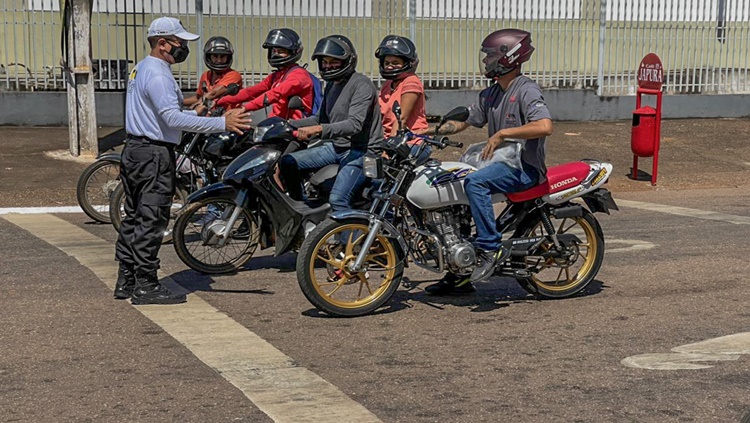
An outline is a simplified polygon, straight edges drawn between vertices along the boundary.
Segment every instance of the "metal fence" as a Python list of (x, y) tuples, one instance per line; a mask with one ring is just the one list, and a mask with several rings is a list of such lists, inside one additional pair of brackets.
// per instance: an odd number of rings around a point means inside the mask
[[(351, 37), (360, 55), (359, 69), (380, 83), (374, 51), (383, 36), (394, 33), (409, 36), (416, 42), (421, 58), (419, 73), (428, 89), (476, 89), (488, 84), (479, 72), (479, 46), (485, 35), (502, 27), (515, 27), (531, 31), (537, 51), (524, 71), (547, 89), (595, 89), (601, 95), (634, 94), (637, 64), (646, 53), (656, 52), (664, 62), (667, 92), (704, 94), (749, 93), (748, 62), (750, 31), (750, 1), (746, 0), (144, 0), (92, 0), (92, 61), (98, 90), (123, 90), (128, 70), (147, 53), (145, 33), (151, 20), (162, 15), (179, 17), (187, 28), (204, 36), (223, 35), (231, 38), (237, 51), (233, 67), (242, 73), (247, 84), (256, 83), (270, 71), (261, 45), (269, 29), (288, 26), (300, 32), (307, 50), (303, 57), (309, 59), (313, 45), (320, 37), (338, 32)], [(62, 27), (58, 0), (3, 0), (0, 51), (0, 90), (60, 90), (65, 88), (61, 58)], [(198, 76), (204, 69), (200, 43), (195, 45), (188, 61), (172, 69), (184, 89), (195, 88)]]

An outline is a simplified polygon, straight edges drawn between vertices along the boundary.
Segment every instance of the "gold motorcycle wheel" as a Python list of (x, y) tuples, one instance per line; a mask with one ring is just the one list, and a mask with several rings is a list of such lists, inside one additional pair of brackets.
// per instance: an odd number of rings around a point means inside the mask
[[(541, 268), (526, 281), (536, 287), (540, 295), (552, 298), (559, 298), (568, 297), (581, 291), (594, 279), (602, 264), (604, 252), (604, 242), (600, 225), (592, 214), (584, 209), (583, 216), (558, 219), (550, 217), (558, 235), (568, 234), (576, 236), (580, 241), (569, 248), (565, 257), (544, 257), (543, 254), (555, 248), (550, 239), (543, 242), (534, 254), (525, 258), (525, 263), (532, 268)], [(524, 236), (529, 237), (546, 236), (546, 232), (541, 222), (537, 222)]]
[(306, 238), (298, 255), (297, 267), (298, 281), (303, 292), (309, 301), (318, 309), (332, 315), (346, 317), (361, 316), (372, 312), (388, 301), (398, 287), (403, 274), (403, 256), (394, 240), (379, 234), (368, 251), (362, 271), (355, 273), (350, 271), (349, 266), (355, 261), (368, 234), (368, 221), (361, 219), (349, 219), (341, 221), (328, 219), (316, 227)]

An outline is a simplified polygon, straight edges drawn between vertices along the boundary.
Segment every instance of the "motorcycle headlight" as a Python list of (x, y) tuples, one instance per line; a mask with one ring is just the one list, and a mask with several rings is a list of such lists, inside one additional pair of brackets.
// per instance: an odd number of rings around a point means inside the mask
[(263, 127), (257, 127), (255, 130), (253, 140), (254, 143), (258, 143), (262, 141), (263, 137), (267, 131), (272, 127), (268, 126), (265, 126)]
[(382, 169), (382, 158), (375, 156), (365, 156), (363, 162), (363, 171), (365, 176), (372, 179), (378, 179), (382, 177), (383, 170)]

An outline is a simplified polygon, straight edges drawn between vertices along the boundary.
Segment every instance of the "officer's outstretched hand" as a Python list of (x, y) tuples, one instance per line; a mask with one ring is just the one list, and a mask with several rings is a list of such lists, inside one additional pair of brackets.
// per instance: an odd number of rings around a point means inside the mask
[(238, 108), (236, 109), (232, 109), (228, 111), (224, 114), (225, 120), (225, 130), (235, 132), (242, 135), (244, 130), (251, 128), (250, 124), (252, 121), (250, 118), (250, 113), (243, 108)]

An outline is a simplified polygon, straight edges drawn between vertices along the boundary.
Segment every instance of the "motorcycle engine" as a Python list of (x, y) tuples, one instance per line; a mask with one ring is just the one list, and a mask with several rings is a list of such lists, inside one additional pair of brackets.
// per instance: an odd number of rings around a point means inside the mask
[(443, 247), (443, 253), (446, 265), (454, 270), (462, 269), (474, 265), (476, 261), (475, 249), (471, 243), (465, 239), (469, 234), (471, 223), (471, 216), (467, 206), (459, 206), (426, 212), (424, 216), (424, 222), (428, 229), (439, 237)]

